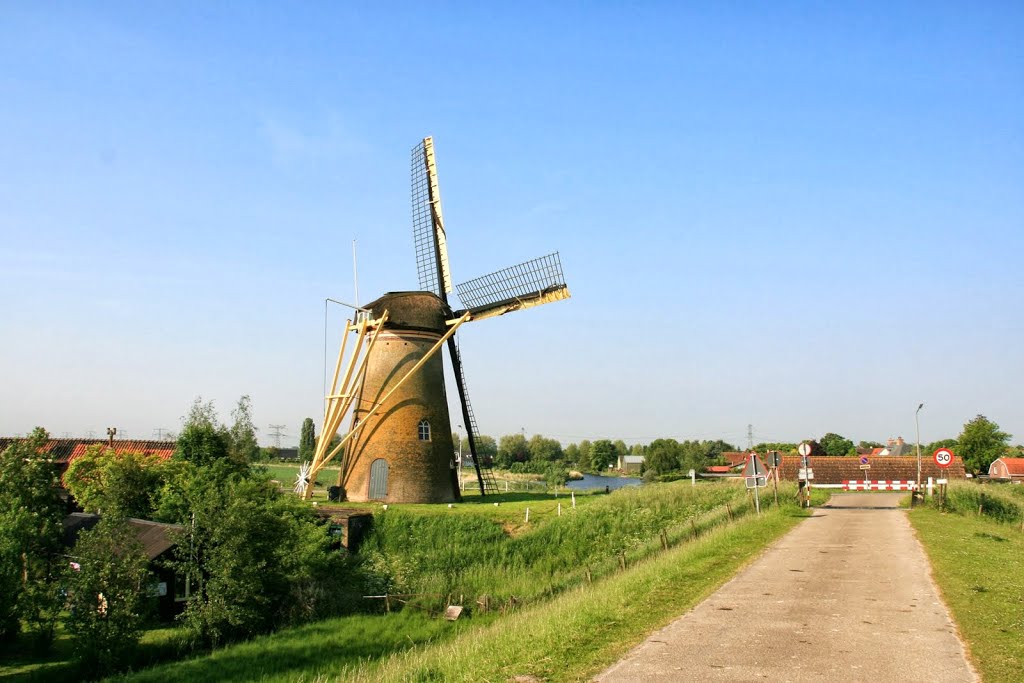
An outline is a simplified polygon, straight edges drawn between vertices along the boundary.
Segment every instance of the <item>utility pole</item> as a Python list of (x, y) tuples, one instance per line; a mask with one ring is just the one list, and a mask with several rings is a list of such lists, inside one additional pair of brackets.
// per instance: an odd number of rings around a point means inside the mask
[(275, 444), (275, 447), (279, 449), (281, 446), (281, 437), (285, 435), (282, 431), (287, 425), (281, 424), (270, 424), (269, 427), (271, 431), (271, 436), (273, 436)]
[(169, 429), (161, 428), (154, 429), (154, 434), (155, 440), (161, 441), (164, 440), (164, 434), (169, 433)]

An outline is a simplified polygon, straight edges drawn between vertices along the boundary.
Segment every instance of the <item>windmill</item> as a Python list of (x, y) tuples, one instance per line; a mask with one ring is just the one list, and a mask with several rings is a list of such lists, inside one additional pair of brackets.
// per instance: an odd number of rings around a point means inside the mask
[[(429, 136), (412, 149), (412, 221), (419, 291), (389, 292), (357, 311), (355, 318), (347, 322), (326, 402), (323, 426), (303, 493), (308, 498), (320, 469), (340, 455), (339, 487), (350, 501), (380, 500), (387, 502), (450, 502), (459, 498), (441, 348), (447, 344), (474, 467), (482, 495), (489, 491), (475, 443), (479, 433), (466, 387), (465, 374), (455, 334), (463, 324), (570, 297), (557, 252), (479, 277), (456, 286), (461, 308), (453, 308), (448, 296), (453, 290), (432, 140)], [(332, 445), (333, 439), (347, 416), (348, 430)], [(346, 354), (349, 336), (355, 336), (354, 347)]]

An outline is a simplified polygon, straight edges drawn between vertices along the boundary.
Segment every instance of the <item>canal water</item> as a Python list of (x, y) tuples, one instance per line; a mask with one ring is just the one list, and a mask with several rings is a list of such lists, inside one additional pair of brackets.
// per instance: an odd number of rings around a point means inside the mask
[(610, 490), (614, 490), (628, 486), (634, 486), (642, 484), (642, 480), (638, 478), (628, 477), (611, 477), (588, 474), (584, 474), (583, 479), (577, 480), (571, 480), (566, 483), (567, 488), (578, 490), (593, 489), (603, 489), (607, 486)]

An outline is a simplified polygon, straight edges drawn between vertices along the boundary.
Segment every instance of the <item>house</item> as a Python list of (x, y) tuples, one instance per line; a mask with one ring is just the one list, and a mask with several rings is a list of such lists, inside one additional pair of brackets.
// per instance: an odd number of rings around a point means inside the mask
[(720, 457), (724, 459), (730, 468), (736, 468), (734, 467), (745, 465), (748, 456), (748, 452), (733, 452), (725, 451), (727, 452), (722, 452)]
[[(98, 445), (110, 448), (118, 455), (128, 452), (154, 455), (164, 460), (169, 459), (173, 454), (177, 441), (125, 440), (118, 441), (113, 439), (72, 439), (62, 438), (49, 440), (42, 446), (42, 452), (47, 453), (58, 467), (61, 475), (65, 472), (70, 462), (84, 454), (88, 448)], [(0, 437), (0, 453), (11, 445), (24, 440), (20, 438)]]
[(892, 438), (887, 439), (886, 447), (873, 455), (886, 456), (908, 456), (914, 454), (914, 446), (905, 442), (902, 436), (899, 436), (894, 439)]
[(991, 479), (996, 479), (1008, 481), (1015, 481), (1019, 482), (1024, 481), (1024, 457), (1010, 458), (1012, 457), (1003, 457), (992, 462), (989, 468), (988, 474)]
[(617, 461), (616, 468), (625, 472), (640, 472), (645, 461), (645, 456), (641, 455), (619, 455)]
[(732, 472), (732, 468), (727, 465), (712, 465), (705, 468), (705, 473), (718, 476), (728, 475)]
[[(152, 586), (152, 594), (156, 602), (156, 611), (162, 621), (170, 621), (184, 609), (184, 605), (188, 598), (188, 586), (184, 580), (176, 576), (165, 561), (171, 559), (174, 546), (174, 534), (184, 528), (179, 525), (167, 524), (146, 520), (129, 518), (127, 522), (141, 545), (150, 563), (149, 568), (156, 580)], [(101, 518), (97, 514), (76, 512), (67, 516), (64, 521), (64, 545), (72, 549), (80, 533), (96, 526)]]

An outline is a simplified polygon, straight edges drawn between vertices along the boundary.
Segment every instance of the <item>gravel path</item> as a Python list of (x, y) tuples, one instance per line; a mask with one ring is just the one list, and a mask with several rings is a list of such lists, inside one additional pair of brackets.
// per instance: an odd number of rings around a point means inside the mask
[(965, 658), (963, 644), (929, 574), (930, 566), (898, 501), (905, 493), (851, 493), (834, 495), (832, 501), (776, 543), (765, 554), (693, 610), (653, 635), (595, 680), (605, 682), (666, 681), (865, 681), (876, 683), (895, 681), (961, 682), (979, 680)]

